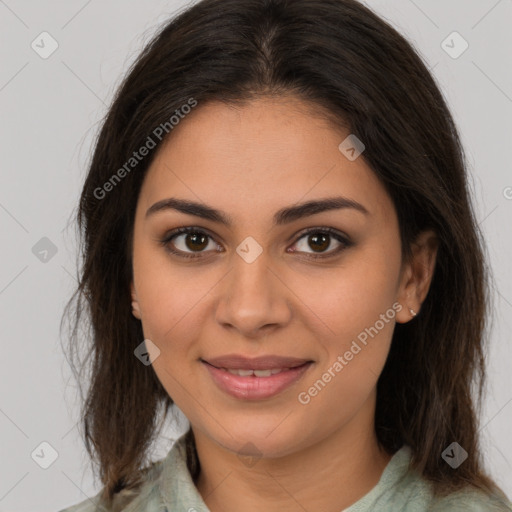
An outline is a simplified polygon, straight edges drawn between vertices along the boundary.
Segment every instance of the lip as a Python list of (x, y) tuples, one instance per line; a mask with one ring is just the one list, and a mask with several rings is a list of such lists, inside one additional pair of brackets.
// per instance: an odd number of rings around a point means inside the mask
[[(265, 361), (262, 357), (258, 362), (259, 365), (263, 361), (267, 366), (253, 367), (232, 366), (231, 369), (263, 369), (290, 368), (279, 373), (266, 377), (258, 377), (254, 375), (248, 376), (242, 376), (231, 374), (227, 370), (214, 366), (208, 362), (201, 360), (201, 362), (207, 369), (212, 379), (219, 389), (231, 396), (238, 399), (249, 400), (258, 400), (267, 399), (275, 396), (291, 386), (303, 377), (304, 373), (313, 365), (313, 361), (301, 360), (302, 364), (297, 364), (298, 359), (293, 363), (296, 366), (290, 367), (282, 364), (275, 366), (277, 360), (272, 358), (273, 366), (268, 366), (270, 360)], [(290, 361), (292, 358), (282, 358)], [(251, 364), (256, 362), (252, 359)]]
[(203, 359), (201, 360), (217, 368), (236, 369), (250, 369), (259, 370), (283, 368), (294, 368), (312, 360), (272, 355), (261, 356), (254, 358), (249, 358), (236, 354), (232, 354), (214, 358)]

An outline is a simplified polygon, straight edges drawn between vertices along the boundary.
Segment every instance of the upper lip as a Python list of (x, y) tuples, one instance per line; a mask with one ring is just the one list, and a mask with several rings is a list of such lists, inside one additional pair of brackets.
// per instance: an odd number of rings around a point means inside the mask
[(273, 355), (269, 355), (253, 358), (249, 358), (235, 354), (205, 359), (201, 360), (217, 368), (253, 370), (278, 369), (283, 368), (292, 368), (300, 366), (312, 360)]

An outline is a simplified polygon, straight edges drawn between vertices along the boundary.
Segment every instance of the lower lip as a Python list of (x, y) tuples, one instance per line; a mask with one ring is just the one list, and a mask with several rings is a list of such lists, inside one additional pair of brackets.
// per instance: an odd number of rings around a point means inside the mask
[(236, 398), (248, 400), (254, 400), (270, 398), (278, 394), (299, 380), (309, 368), (312, 364), (312, 362), (305, 363), (304, 365), (275, 374), (268, 377), (258, 377), (254, 375), (245, 377), (232, 374), (225, 370), (217, 368), (205, 362), (202, 362), (208, 370), (213, 380), (220, 389), (230, 395)]

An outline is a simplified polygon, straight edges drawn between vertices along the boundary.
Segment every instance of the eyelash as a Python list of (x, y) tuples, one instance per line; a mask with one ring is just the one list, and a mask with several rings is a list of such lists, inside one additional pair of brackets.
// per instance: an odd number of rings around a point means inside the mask
[[(316, 259), (326, 259), (336, 256), (345, 249), (350, 247), (354, 244), (349, 239), (342, 235), (337, 231), (331, 228), (311, 228), (299, 234), (301, 235), (296, 239), (295, 244), (307, 235), (314, 234), (323, 234), (330, 235), (343, 245), (336, 249), (335, 249), (325, 254), (315, 254), (307, 253), (307, 258)], [(180, 250), (171, 249), (170, 243), (172, 239), (179, 235), (192, 233), (204, 235), (213, 240), (213, 237), (201, 229), (193, 227), (182, 227), (169, 232), (160, 242), (163, 247), (172, 254), (183, 258), (194, 259), (202, 257), (203, 252), (198, 252), (193, 255)]]

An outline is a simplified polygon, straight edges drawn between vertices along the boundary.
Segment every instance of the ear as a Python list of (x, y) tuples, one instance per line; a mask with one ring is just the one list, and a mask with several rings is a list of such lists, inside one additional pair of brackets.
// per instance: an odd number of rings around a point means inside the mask
[(398, 300), (403, 307), (396, 315), (396, 319), (398, 323), (406, 323), (416, 316), (414, 313), (419, 314), (420, 309), (423, 302), (428, 293), (434, 272), (439, 243), (439, 239), (433, 230), (428, 230), (420, 233), (412, 245), (412, 254), (411, 261), (406, 263), (404, 267), (398, 293)]
[(130, 285), (132, 302), (132, 312), (133, 316), (140, 320), (141, 318), (140, 309), (137, 296), (134, 285), (132, 280)]

